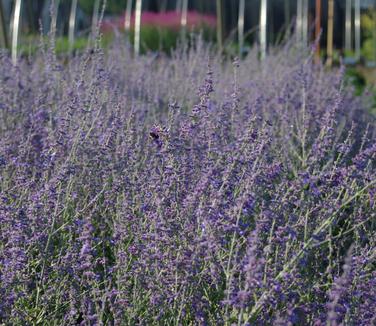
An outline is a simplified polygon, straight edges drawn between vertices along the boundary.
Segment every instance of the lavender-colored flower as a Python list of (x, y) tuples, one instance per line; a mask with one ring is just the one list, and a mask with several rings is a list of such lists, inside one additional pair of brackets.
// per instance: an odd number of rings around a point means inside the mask
[(191, 46), (180, 46), (170, 54), (132, 56), (129, 47), (119, 39), (104, 52), (96, 43), (94, 49), (63, 58), (55, 55), (52, 41), (29, 62), (21, 58), (15, 67), (6, 53), (0, 53), (0, 287), (0, 322), (9, 325), (37, 324), (44, 320), (60, 325), (133, 325), (176, 324), (209, 325), (220, 324), (263, 325), (336, 324), (372, 325), (375, 321), (374, 219), (375, 215), (375, 119), (367, 113), (367, 101), (357, 97), (343, 80), (344, 68), (330, 70), (312, 63), (310, 54), (288, 42), (259, 63), (257, 50), (251, 51), (246, 58), (232, 61), (220, 56), (201, 40), (192, 36)]

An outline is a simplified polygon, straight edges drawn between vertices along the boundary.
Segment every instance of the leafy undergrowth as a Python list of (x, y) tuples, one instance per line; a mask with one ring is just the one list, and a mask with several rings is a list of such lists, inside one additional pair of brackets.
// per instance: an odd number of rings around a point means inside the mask
[(343, 71), (330, 71), (313, 64), (309, 53), (303, 54), (288, 45), (271, 54), (260, 64), (254, 51), (241, 61), (223, 59), (198, 40), (190, 49), (179, 49), (170, 57), (152, 54), (133, 58), (128, 47), (117, 42), (105, 55), (98, 47), (72, 59), (62, 66), (49, 48), (41, 52), (32, 63), (21, 61), (15, 68), (4, 54), (0, 60), (0, 160), (1, 178), (0, 219), (0, 322), (6, 325), (206, 325), (309, 325), (372, 325), (376, 319), (375, 195), (376, 191), (375, 164), (375, 122), (367, 113), (366, 101), (343, 83)]

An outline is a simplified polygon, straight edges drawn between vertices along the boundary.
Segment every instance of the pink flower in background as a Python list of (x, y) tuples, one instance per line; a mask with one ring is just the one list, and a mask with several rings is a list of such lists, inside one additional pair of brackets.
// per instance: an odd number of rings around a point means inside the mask
[[(151, 26), (167, 28), (174, 29), (179, 29), (181, 26), (181, 13), (174, 11), (170, 11), (158, 13), (154, 12), (146, 11), (141, 14), (141, 20), (142, 26)], [(204, 25), (212, 28), (216, 28), (216, 17), (212, 15), (208, 15), (202, 14), (196, 11), (189, 11), (187, 14), (187, 28), (195, 28)], [(125, 15), (121, 17), (115, 17), (109, 18), (104, 20), (101, 28), (103, 32), (107, 32), (111, 31), (115, 28), (122, 29), (124, 25)], [(135, 16), (132, 14), (131, 21), (131, 28), (134, 27)]]

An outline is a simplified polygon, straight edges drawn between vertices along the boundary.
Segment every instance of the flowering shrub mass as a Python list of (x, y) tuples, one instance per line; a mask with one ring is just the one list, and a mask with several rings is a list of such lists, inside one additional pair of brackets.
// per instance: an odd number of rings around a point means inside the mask
[[(174, 11), (159, 12), (159, 13), (148, 11), (144, 11), (141, 15), (142, 26), (151, 26), (163, 28), (167, 28), (179, 31), (181, 27), (181, 23), (182, 15), (180, 12)], [(195, 11), (187, 11), (187, 20), (186, 24), (189, 29), (200, 28), (198, 27), (206, 26), (209, 28), (216, 28), (216, 17), (211, 15), (205, 15)], [(125, 12), (122, 17), (113, 18), (111, 19), (105, 20), (101, 26), (101, 30), (104, 32), (109, 32), (116, 28), (121, 30), (125, 23)], [(133, 29), (135, 25), (135, 17), (133, 14), (131, 17), (130, 25)]]
[(352, 96), (352, 89), (343, 82), (343, 69), (328, 71), (322, 66), (313, 64), (309, 53), (304, 54), (289, 45), (271, 54), (261, 64), (253, 51), (243, 60), (224, 59), (198, 40), (189, 48), (180, 48), (169, 57), (162, 54), (132, 57), (128, 47), (118, 44), (106, 52), (96, 47), (62, 64), (51, 49), (45, 49), (30, 62), (22, 59), (15, 67), (4, 53), (0, 60), (0, 159), (1, 181), (0, 218), (0, 324), (9, 325), (347, 325), (372, 325), (376, 322), (375, 179), (375, 122), (367, 113), (366, 99)]

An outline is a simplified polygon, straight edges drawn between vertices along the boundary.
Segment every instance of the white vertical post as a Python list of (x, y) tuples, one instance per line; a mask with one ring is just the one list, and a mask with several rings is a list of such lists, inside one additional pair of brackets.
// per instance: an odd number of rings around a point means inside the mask
[(181, 19), (181, 25), (183, 29), (185, 29), (187, 25), (187, 20), (188, 4), (188, 0), (183, 0), (182, 6)]
[(345, 23), (345, 47), (346, 51), (352, 51), (352, 0), (346, 0), (346, 4)]
[(216, 5), (217, 25), (217, 29), (216, 33), (217, 35), (217, 39), (219, 51), (221, 54), (223, 49), (223, 44), (222, 40), (223, 36), (222, 23), (222, 0), (216, 0)]
[(267, 0), (261, 0), (260, 17), (260, 41), (261, 57), (262, 61), (266, 56), (267, 42)]
[(296, 31), (297, 43), (299, 43), (299, 45), (302, 41), (302, 28), (303, 24), (302, 20), (303, 0), (297, 0), (297, 6), (296, 25)]
[(96, 31), (95, 33), (98, 24), (99, 12), (99, 10), (100, 0), (95, 0), (93, 9), (92, 24), (92, 35), (95, 35)]
[(18, 40), (19, 34), (20, 16), (21, 10), (22, 0), (16, 0), (14, 10), (12, 28), (12, 60), (13, 64), (17, 64), (17, 56)]
[(356, 59), (359, 60), (360, 58), (361, 39), (360, 20), (360, 0), (355, 0), (354, 22), (355, 32), (355, 51)]
[(302, 42), (304, 46), (307, 46), (308, 40), (308, 9), (309, 11), (308, 4), (308, 0), (303, 0), (302, 15)]
[(76, 17), (77, 7), (77, 0), (72, 0), (71, 4), (71, 8), (69, 20), (69, 32), (68, 39), (70, 51), (72, 51), (73, 47), (74, 40), (75, 34)]
[(51, 20), (51, 31), (55, 36), (57, 26), (57, 22), (58, 10), (60, 2), (60, 0), (53, 0), (53, 10)]
[(244, 40), (244, 25), (245, 5), (245, 0), (240, 0), (239, 2), (239, 6), (238, 25), (238, 33), (239, 53), (239, 57), (241, 58), (243, 52)]
[(140, 51), (140, 42), (141, 22), (141, 18), (142, 4), (142, 0), (136, 0), (135, 22), (135, 27), (134, 46), (134, 50), (136, 55), (138, 55)]
[(290, 34), (290, 0), (285, 0), (284, 3), (284, 17), (286, 25), (286, 30), (288, 37)]
[(130, 30), (131, 22), (132, 4), (133, 0), (127, 0), (127, 3), (125, 15), (124, 28), (127, 33)]

